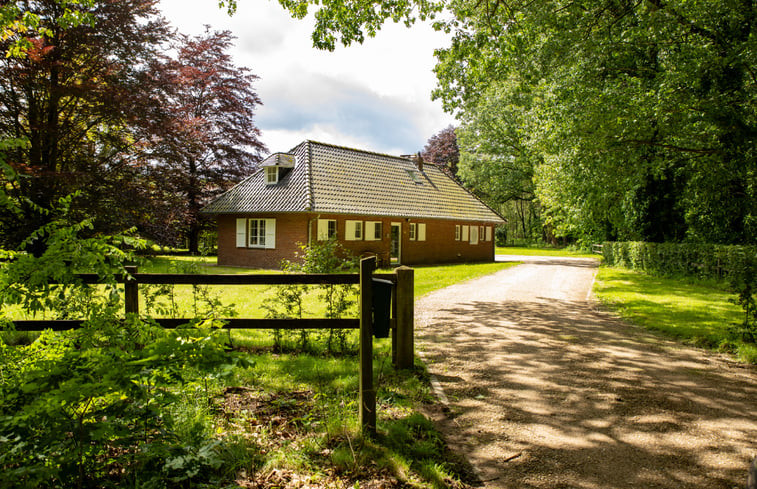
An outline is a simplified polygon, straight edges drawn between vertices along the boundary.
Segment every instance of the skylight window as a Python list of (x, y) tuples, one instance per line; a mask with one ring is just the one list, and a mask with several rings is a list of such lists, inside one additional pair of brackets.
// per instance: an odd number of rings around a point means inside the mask
[(422, 181), (420, 177), (419, 172), (415, 170), (406, 170), (408, 174), (414, 183), (422, 183)]

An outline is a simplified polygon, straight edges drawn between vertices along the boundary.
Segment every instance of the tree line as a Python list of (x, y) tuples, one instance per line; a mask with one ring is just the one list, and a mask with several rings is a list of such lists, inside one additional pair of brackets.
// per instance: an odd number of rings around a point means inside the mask
[[(388, 19), (410, 25), (418, 20), (432, 19), (435, 28), (451, 34), (450, 46), (436, 50), (438, 86), (432, 95), (462, 122), (456, 132), (460, 146), (459, 177), (494, 206), (517, 203), (527, 204), (520, 216), (537, 214), (545, 238), (584, 242), (610, 240), (681, 241), (724, 243), (754, 243), (757, 238), (757, 188), (755, 180), (756, 86), (755, 7), (752, 0), (547, 0), (538, 2), (513, 0), (386, 0), (376, 3), (279, 1), (293, 16), (303, 18), (311, 6), (315, 13), (314, 46), (331, 50), (339, 43), (348, 45), (374, 35)], [(235, 1), (221, 2), (234, 9)]]
[[(0, 153), (7, 167), (1, 176), (5, 200), (14, 203), (14, 211), (0, 214), (0, 248), (15, 249), (32, 232), (54, 219), (61, 199), (74, 195), (67, 211), (73, 220), (94, 217), (94, 233), (109, 233), (136, 227), (141, 235), (163, 244), (176, 245), (188, 242), (190, 250), (196, 252), (201, 231), (207, 226), (198, 212), (206, 201), (253, 171), (265, 149), (254, 121), (255, 109), (262, 103), (254, 89), (255, 76), (246, 68), (236, 66), (229, 54), (234, 39), (229, 32), (207, 30), (197, 37), (179, 34), (160, 13), (156, 0), (128, 0), (113, 2), (94, 0), (37, 0), (6, 2), (0, 8), (3, 33), (0, 43)], [(29, 243), (27, 252), (41, 253), (43, 238)]]

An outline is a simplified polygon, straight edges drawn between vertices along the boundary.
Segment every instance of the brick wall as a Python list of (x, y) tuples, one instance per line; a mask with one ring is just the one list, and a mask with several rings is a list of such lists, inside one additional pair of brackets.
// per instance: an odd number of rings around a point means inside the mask
[[(282, 259), (293, 259), (295, 252), (299, 251), (299, 244), (307, 244), (308, 240), (308, 214), (241, 214), (239, 215), (220, 215), (217, 220), (218, 230), (218, 264), (225, 266), (239, 266), (252, 268), (279, 269)], [(276, 244), (274, 249), (246, 248), (237, 248), (236, 243), (236, 218), (276, 218)]]
[[(391, 223), (401, 223), (401, 249), (402, 263), (408, 265), (465, 262), (482, 262), (494, 260), (494, 230), (492, 224), (491, 241), (485, 241), (485, 231), (480, 234), (478, 244), (471, 244), (467, 241), (455, 240), (455, 225), (480, 226), (480, 223), (465, 221), (432, 220), (322, 214), (269, 214), (223, 215), (218, 217), (218, 265), (271, 269), (278, 269), (283, 259), (293, 259), (301, 244), (308, 244), (308, 225), (313, 239), (317, 238), (317, 218), (337, 220), (337, 235), (342, 246), (354, 255), (375, 254), (384, 262), (388, 262), (391, 243)], [(276, 218), (276, 249), (236, 248), (236, 218)], [(382, 235), (380, 240), (372, 241), (365, 240), (345, 241), (346, 220), (382, 221)], [(410, 240), (410, 223), (426, 223), (426, 241)]]

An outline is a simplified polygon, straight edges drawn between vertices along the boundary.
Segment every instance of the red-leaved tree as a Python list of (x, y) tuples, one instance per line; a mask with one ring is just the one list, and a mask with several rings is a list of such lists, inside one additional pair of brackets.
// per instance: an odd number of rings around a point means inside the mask
[(451, 125), (431, 137), (427, 142), (421, 155), (426, 162), (430, 162), (438, 165), (448, 174), (457, 180), (457, 175), (459, 159), (459, 151), (454, 127)]
[[(198, 236), (208, 224), (199, 211), (209, 200), (254, 171), (266, 148), (259, 139), (260, 133), (254, 122), (255, 109), (262, 103), (252, 86), (257, 77), (246, 68), (236, 66), (228, 52), (232, 45), (233, 38), (229, 31), (211, 32), (208, 27), (203, 35), (192, 37), (180, 35), (175, 58), (167, 58), (153, 65), (154, 78), (162, 88), (163, 105), (165, 121), (151, 152), (153, 178), (160, 185), (154, 192), (165, 207), (164, 214), (174, 220), (169, 223), (188, 242), (190, 252), (198, 252)], [(165, 232), (164, 222), (156, 232)]]

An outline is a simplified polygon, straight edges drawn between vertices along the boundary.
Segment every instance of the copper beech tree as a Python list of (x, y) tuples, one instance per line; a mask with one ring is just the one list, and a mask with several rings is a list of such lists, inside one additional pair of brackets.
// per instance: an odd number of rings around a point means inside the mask
[(253, 120), (254, 109), (261, 102), (251, 86), (256, 77), (243, 68), (235, 67), (228, 53), (233, 41), (229, 33), (206, 33), (193, 39), (176, 33), (158, 11), (158, 0), (124, 0), (116, 2), (101, 0), (24, 0), (0, 4), (0, 19), (3, 29), (0, 46), (0, 139), (3, 159), (19, 177), (0, 176), (8, 197), (18, 203), (20, 212), (0, 214), (0, 245), (14, 248), (36, 229), (55, 218), (53, 210), (61, 198), (76, 192), (71, 209), (72, 218), (94, 217), (95, 232), (112, 232), (136, 225), (145, 236), (174, 244), (186, 237), (194, 251), (201, 224), (197, 212), (207, 198), (253, 170), (263, 148)]
[(159, 186), (155, 191), (158, 201), (168, 206), (168, 211), (173, 213), (174, 225), (187, 240), (190, 252), (197, 252), (200, 232), (209, 223), (201, 217), (199, 210), (212, 197), (225, 190), (252, 172), (266, 148), (259, 139), (260, 133), (254, 122), (255, 111), (261, 100), (255, 92), (253, 84), (257, 77), (245, 68), (235, 66), (229, 52), (233, 38), (229, 31), (212, 32), (207, 27), (205, 34), (193, 37), (179, 35), (176, 58), (166, 58), (153, 65), (154, 83), (161, 87), (164, 123), (158, 132), (151, 156), (156, 164), (152, 166), (151, 176)]

